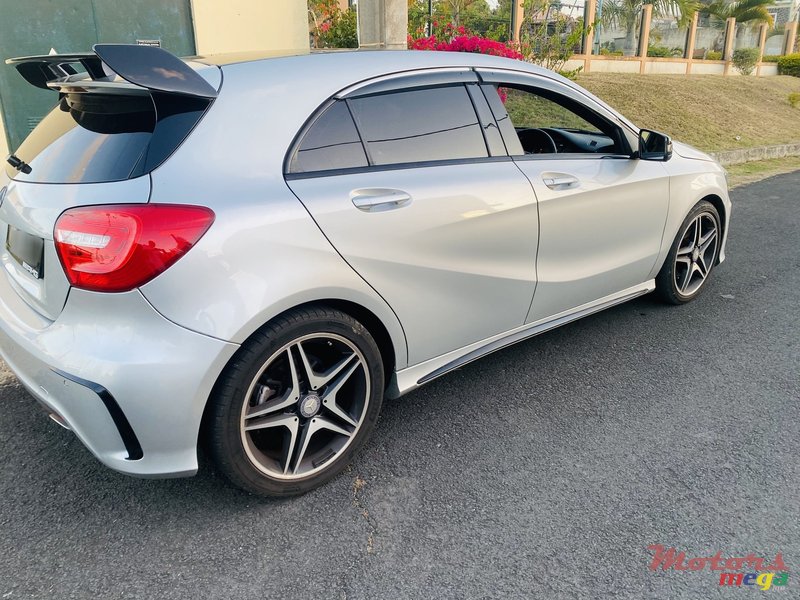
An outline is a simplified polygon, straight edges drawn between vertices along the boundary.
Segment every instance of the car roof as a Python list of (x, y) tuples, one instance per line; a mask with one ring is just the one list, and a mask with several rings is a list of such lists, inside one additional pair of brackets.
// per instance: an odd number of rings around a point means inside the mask
[(594, 95), (558, 73), (526, 61), (477, 53), (409, 50), (360, 50), (333, 50), (253, 52), (213, 55), (191, 59), (201, 63), (218, 65), (226, 74), (226, 81), (236, 80), (250, 89), (270, 87), (279, 84), (302, 86), (306, 91), (310, 85), (328, 97), (351, 85), (382, 76), (418, 70), (442, 68), (465, 68), (504, 69), (523, 72), (553, 80), (577, 91), (598, 103), (616, 115), (632, 129), (636, 129), (635, 125)]
[(245, 63), (278, 62), (288, 59), (300, 60), (307, 68), (317, 65), (329, 68), (332, 63), (345, 69), (349, 66), (356, 66), (361, 69), (368, 68), (371, 64), (378, 70), (383, 70), (387, 72), (409, 70), (417, 68), (454, 67), (512, 68), (548, 76), (559, 76), (552, 71), (524, 61), (477, 53), (435, 51), (399, 50), (324, 49), (307, 51), (291, 50), (252, 51), (189, 57), (187, 60), (223, 67)]

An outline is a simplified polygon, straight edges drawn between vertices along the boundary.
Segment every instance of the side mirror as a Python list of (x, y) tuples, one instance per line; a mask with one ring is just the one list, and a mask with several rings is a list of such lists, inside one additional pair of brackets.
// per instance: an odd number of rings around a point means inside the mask
[(641, 129), (639, 135), (639, 143), (638, 158), (642, 160), (659, 161), (667, 161), (671, 158), (673, 149), (672, 146), (672, 141), (670, 137), (664, 134), (651, 130)]

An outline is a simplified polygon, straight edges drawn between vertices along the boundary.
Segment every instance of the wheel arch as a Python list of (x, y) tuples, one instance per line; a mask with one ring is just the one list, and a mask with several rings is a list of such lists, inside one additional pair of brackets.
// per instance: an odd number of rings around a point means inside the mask
[[(698, 202), (707, 201), (713, 205), (717, 211), (720, 217), (720, 238), (724, 240), (726, 235), (727, 215), (727, 210), (721, 197), (716, 194), (708, 194), (701, 198)], [(719, 252), (715, 263), (718, 264), (720, 261)], [(696, 206), (696, 202), (694, 206)]]
[[(376, 314), (364, 306), (352, 301), (335, 298), (328, 298), (309, 301), (297, 304), (276, 314), (249, 335), (242, 345), (259, 333), (272, 322), (295, 310), (316, 307), (324, 307), (338, 310), (352, 317), (364, 326), (376, 342), (383, 362), (384, 378), (384, 392), (390, 386), (397, 363), (395, 345), (387, 328)], [(239, 354), (238, 349), (220, 371), (205, 404), (198, 439), (198, 447), (202, 446), (207, 438), (211, 400), (224, 376), (229, 365), (236, 360)]]

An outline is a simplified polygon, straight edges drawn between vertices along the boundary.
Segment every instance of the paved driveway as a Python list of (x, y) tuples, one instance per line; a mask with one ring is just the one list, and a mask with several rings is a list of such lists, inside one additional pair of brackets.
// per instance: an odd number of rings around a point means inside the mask
[(790, 570), (789, 589), (768, 591), (778, 597), (798, 597), (800, 534), (800, 178), (799, 172), (735, 190), (729, 257), (698, 301), (686, 307), (665, 307), (646, 297), (497, 353), (386, 406), (375, 436), (345, 474), (330, 485), (296, 500), (260, 501), (230, 488), (208, 468), (194, 479), (157, 481), (131, 479), (104, 469), (69, 434), (48, 421), (6, 370), (0, 391), (0, 598), (215, 598), (706, 598), (748, 595), (746, 590), (719, 590), (718, 575), (707, 572), (649, 572), (649, 544), (675, 546), (693, 556), (761, 554), (770, 559), (780, 550)]

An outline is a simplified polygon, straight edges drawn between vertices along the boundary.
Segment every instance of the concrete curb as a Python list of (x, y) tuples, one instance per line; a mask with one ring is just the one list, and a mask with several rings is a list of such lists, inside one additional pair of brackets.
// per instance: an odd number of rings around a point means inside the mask
[(732, 165), (755, 161), (793, 156), (800, 156), (800, 142), (793, 143), (740, 149), (708, 153), (724, 166)]

